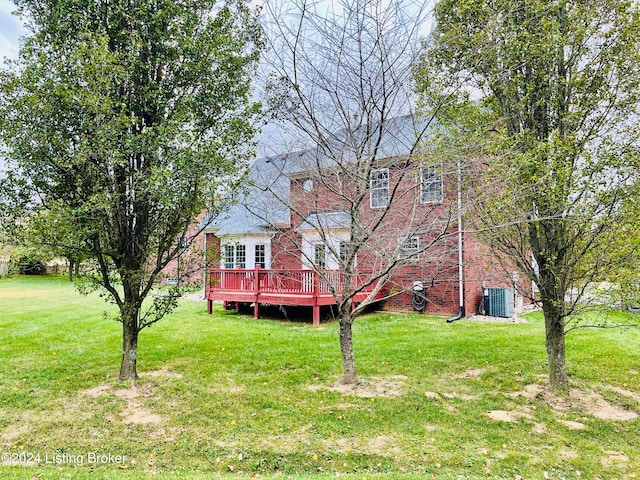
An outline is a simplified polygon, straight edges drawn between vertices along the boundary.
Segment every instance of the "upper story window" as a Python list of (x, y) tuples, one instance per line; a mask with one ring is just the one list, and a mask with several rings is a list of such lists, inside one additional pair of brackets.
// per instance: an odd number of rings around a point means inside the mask
[(422, 203), (430, 203), (441, 202), (443, 198), (443, 187), (442, 164), (438, 164), (434, 165), (421, 167), (420, 178), (420, 197)]
[(401, 245), (399, 257), (405, 259), (418, 259), (419, 245), (419, 236), (412, 236), (407, 238), (402, 238), (398, 240)]
[(370, 177), (370, 208), (379, 208), (386, 207), (389, 203), (389, 168), (383, 168), (381, 169), (372, 170)]

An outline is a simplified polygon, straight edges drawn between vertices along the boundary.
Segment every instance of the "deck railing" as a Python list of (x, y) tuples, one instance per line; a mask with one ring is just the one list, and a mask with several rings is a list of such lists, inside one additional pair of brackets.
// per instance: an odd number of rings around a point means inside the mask
[[(207, 292), (244, 292), (267, 293), (282, 293), (292, 295), (306, 295), (331, 294), (330, 284), (339, 295), (341, 291), (344, 278), (343, 272), (332, 270), (323, 271), (319, 274), (313, 270), (307, 270), (263, 269), (258, 267), (252, 270), (240, 269), (213, 269), (209, 271), (207, 286)], [(371, 275), (371, 271), (360, 271), (353, 276), (354, 288), (360, 287)], [(374, 286), (367, 286), (363, 292), (370, 292)]]
[[(318, 272), (311, 270), (274, 270), (257, 267), (253, 270), (233, 269), (214, 269), (209, 271), (206, 289), (206, 297), (208, 301), (208, 312), (213, 313), (213, 300), (222, 300), (226, 305), (231, 304), (249, 303), (253, 304), (255, 318), (260, 318), (260, 303), (306, 306), (312, 307), (314, 327), (320, 325), (320, 305), (334, 305), (337, 299), (332, 294), (332, 287), (340, 298), (345, 277), (343, 272), (330, 270)], [(353, 288), (361, 288), (371, 276), (371, 271), (360, 271), (352, 278)], [(368, 285), (351, 298), (353, 302), (361, 302), (373, 291), (373, 285)]]

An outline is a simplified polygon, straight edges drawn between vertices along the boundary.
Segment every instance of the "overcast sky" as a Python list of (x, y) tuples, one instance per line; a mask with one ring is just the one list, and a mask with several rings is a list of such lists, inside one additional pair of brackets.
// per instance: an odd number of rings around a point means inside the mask
[[(19, 50), (18, 39), (24, 32), (22, 25), (19, 19), (11, 13), (15, 10), (15, 5), (9, 0), (0, 0), (0, 62), (4, 61), (5, 57), (12, 58), (16, 58)], [(4, 169), (4, 164), (1, 153), (0, 156), (0, 173)]]
[(21, 21), (11, 13), (15, 10), (15, 6), (11, 0), (0, 0), (0, 58), (4, 59), (5, 57), (16, 58), (19, 48), (18, 39), (24, 32)]

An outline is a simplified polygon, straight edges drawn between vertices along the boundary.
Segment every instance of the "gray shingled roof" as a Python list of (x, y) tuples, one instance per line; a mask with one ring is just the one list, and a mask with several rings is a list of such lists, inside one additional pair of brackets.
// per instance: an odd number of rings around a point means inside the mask
[(256, 233), (266, 233), (274, 230), (276, 226), (285, 226), (289, 224), (290, 213), (287, 206), (289, 199), (289, 179), (282, 173), (285, 165), (281, 157), (259, 158), (252, 164), (243, 190), (230, 208), (218, 216), (213, 223), (217, 228), (216, 236), (237, 235)]
[(326, 212), (312, 212), (297, 228), (297, 230), (306, 230), (325, 231), (328, 229), (336, 229), (340, 228), (345, 229), (349, 229), (351, 221), (351, 217), (347, 212), (339, 211), (328, 211)]
[[(375, 124), (371, 129), (373, 133), (367, 131), (368, 126), (364, 125), (351, 133), (344, 128), (325, 138), (330, 147), (310, 149), (287, 155), (287, 174), (298, 177), (307, 171), (336, 167), (355, 161), (357, 156), (368, 157), (375, 155), (375, 159), (383, 160), (408, 155), (416, 143), (417, 136), (422, 134), (427, 126), (427, 122), (424, 118), (407, 115), (386, 120), (378, 132)], [(427, 135), (436, 128), (432, 125), (427, 130)], [(427, 139), (423, 136), (422, 141)]]
[[(281, 155), (258, 159), (251, 165), (245, 189), (227, 210), (219, 215), (211, 224), (218, 236), (266, 233), (274, 230), (275, 226), (287, 226), (290, 220), (290, 211), (288, 207), (290, 183), (289, 176), (298, 176), (307, 171), (323, 168), (329, 168), (355, 160), (354, 148), (358, 148), (361, 153), (374, 146), (364, 140), (358, 145), (358, 136), (364, 136), (366, 125), (351, 134), (343, 129), (331, 136), (333, 157), (319, 147), (291, 152)], [(415, 143), (417, 135), (426, 127), (425, 120), (408, 115), (386, 120), (376, 156), (379, 160), (407, 155)], [(323, 226), (348, 228), (347, 214), (343, 212), (312, 213), (297, 229), (312, 228), (320, 222)]]

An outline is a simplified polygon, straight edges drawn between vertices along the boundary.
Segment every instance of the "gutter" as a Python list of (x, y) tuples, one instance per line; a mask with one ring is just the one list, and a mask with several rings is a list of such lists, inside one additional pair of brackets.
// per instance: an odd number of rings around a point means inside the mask
[(464, 301), (464, 289), (463, 266), (463, 246), (462, 223), (462, 202), (461, 179), (462, 174), (461, 169), (461, 161), (458, 157), (457, 166), (457, 194), (458, 210), (457, 214), (458, 230), (458, 262), (459, 284), (459, 311), (456, 316), (448, 319), (446, 323), (451, 323), (464, 317), (465, 312)]

